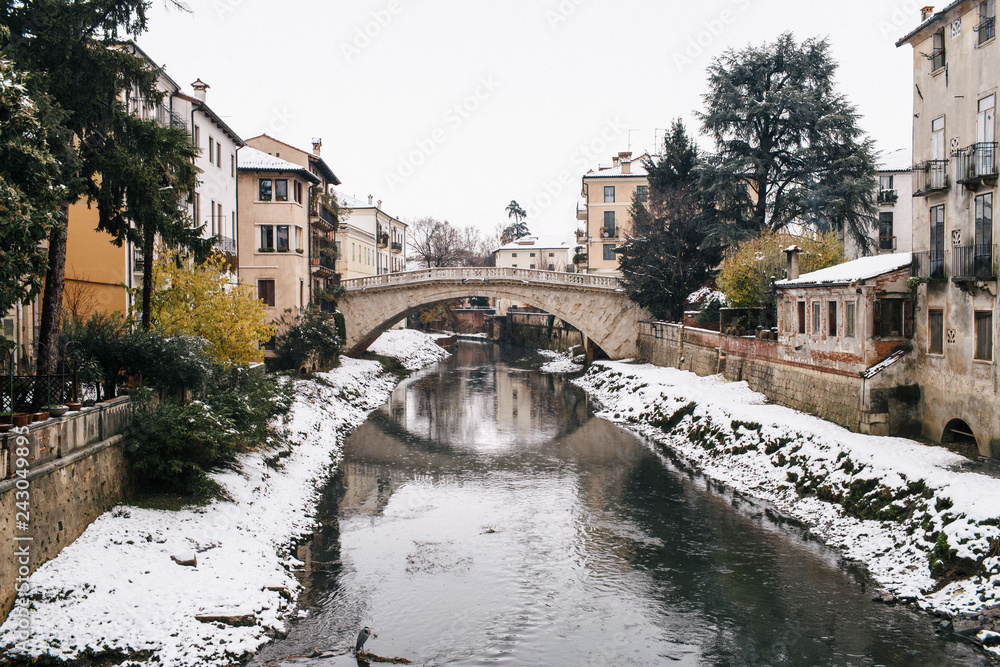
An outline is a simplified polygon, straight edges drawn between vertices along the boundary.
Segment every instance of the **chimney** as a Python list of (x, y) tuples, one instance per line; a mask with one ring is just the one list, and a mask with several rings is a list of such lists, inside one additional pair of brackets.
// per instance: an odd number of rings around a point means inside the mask
[(371, 205), (373, 204), (373, 195), (368, 195), (368, 204)]
[(619, 165), (619, 158), (616, 156), (612, 158), (613, 163), (613, 167), (617, 168)]
[(928, 20), (932, 16), (934, 12), (934, 6), (924, 6), (921, 11), (921, 22)]
[(321, 155), (322, 139), (318, 137), (312, 138), (313, 154), (318, 157)]
[(380, 210), (382, 206), (382, 200), (378, 200), (377, 205), (377, 206)]
[(786, 279), (791, 280), (799, 279), (799, 255), (802, 249), (798, 245), (793, 245), (784, 250), (787, 256), (786, 273)]
[(191, 85), (194, 91), (194, 97), (201, 102), (205, 102), (206, 98), (206, 91), (210, 86), (199, 78), (194, 82)]
[(621, 161), (622, 173), (624, 175), (630, 175), (631, 173), (630, 169), (631, 165), (631, 159), (624, 159)]

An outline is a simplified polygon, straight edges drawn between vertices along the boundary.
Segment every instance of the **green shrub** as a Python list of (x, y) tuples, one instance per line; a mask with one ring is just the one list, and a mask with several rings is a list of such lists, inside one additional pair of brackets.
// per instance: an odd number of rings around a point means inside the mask
[(284, 316), (278, 321), (279, 333), (276, 337), (276, 356), (271, 363), (278, 370), (289, 370), (298, 371), (314, 363), (321, 368), (328, 368), (335, 366), (341, 352), (344, 338), (338, 331), (338, 325), (330, 315), (313, 309), (301, 309), (295, 315), (292, 310), (286, 310)]

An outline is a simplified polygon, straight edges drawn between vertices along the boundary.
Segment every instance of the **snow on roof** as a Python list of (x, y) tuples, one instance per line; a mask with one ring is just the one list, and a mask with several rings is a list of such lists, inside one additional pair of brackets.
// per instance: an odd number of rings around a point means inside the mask
[(649, 157), (647, 152), (635, 157), (630, 158), (631, 166), (629, 174), (623, 173), (621, 165), (614, 167), (605, 167), (599, 166), (597, 171), (592, 170), (585, 174), (585, 178), (591, 178), (643, 176), (647, 176), (648, 172), (643, 165), (644, 161)]
[(893, 150), (884, 152), (879, 155), (876, 161), (876, 167), (878, 171), (889, 172), (910, 171), (912, 167), (911, 150), (908, 148), (900, 148)]
[(376, 208), (375, 204), (366, 202), (354, 196), (335, 190), (336, 197), (337, 197), (343, 207), (352, 209), (367, 208)]
[(912, 263), (912, 254), (907, 252), (865, 257), (809, 273), (803, 274), (798, 278), (793, 280), (780, 280), (775, 282), (776, 287), (788, 287), (818, 284), (845, 284), (873, 277), (906, 267)]
[(238, 151), (238, 165), (240, 169), (260, 171), (285, 171), (301, 173), (314, 182), (319, 182), (318, 178), (302, 166), (292, 163), (259, 150), (250, 146), (245, 146)]
[(531, 235), (520, 238), (499, 248), (493, 252), (506, 250), (515, 251), (528, 248), (532, 249), (549, 250), (569, 250), (576, 246), (574, 242), (561, 236), (541, 236)]

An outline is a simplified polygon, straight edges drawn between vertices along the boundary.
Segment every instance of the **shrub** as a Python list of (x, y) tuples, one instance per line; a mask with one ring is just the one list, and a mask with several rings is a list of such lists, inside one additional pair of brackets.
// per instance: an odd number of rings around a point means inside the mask
[(293, 316), (293, 310), (286, 310), (284, 315), (278, 322), (279, 333), (276, 338), (276, 355), (272, 363), (279, 370), (300, 370), (309, 366), (311, 362), (321, 368), (328, 368), (335, 365), (342, 350), (343, 336), (338, 330), (338, 323), (328, 314), (312, 309), (301, 309)]

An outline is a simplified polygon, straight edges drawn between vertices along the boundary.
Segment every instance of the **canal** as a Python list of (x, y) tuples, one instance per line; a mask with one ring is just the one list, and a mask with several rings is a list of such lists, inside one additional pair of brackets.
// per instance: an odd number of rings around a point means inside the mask
[(315, 534), (296, 551), (304, 566), (300, 617), (291, 625), (289, 635), (262, 650), (251, 665), (364, 665), (349, 653), (359, 629), (368, 624), (375, 632), (365, 649), (381, 656), (406, 658), (419, 665), (867, 665), (928, 666), (989, 664), (970, 647), (934, 636), (930, 619), (908, 607), (872, 604), (869, 579), (795, 527), (784, 525), (762, 507), (737, 498), (678, 467), (643, 440), (591, 414), (586, 395), (564, 378), (536, 371), (543, 360), (529, 350), (472, 342), (455, 345), (452, 357), (403, 381), (388, 403), (347, 439), (342, 466), (323, 491)]

